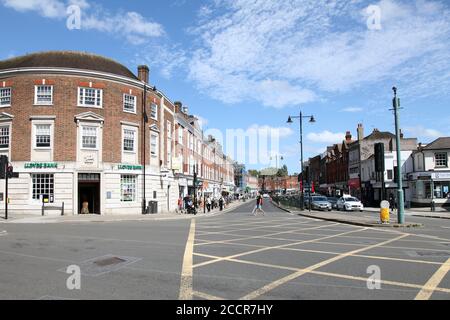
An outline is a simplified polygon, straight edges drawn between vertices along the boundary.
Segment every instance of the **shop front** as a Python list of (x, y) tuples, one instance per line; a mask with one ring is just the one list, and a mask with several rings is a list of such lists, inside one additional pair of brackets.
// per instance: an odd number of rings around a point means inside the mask
[(434, 202), (436, 206), (446, 207), (450, 207), (450, 171), (448, 172), (428, 172), (414, 173), (409, 175), (412, 195), (411, 204), (412, 206), (423, 207), (431, 206), (431, 203)]

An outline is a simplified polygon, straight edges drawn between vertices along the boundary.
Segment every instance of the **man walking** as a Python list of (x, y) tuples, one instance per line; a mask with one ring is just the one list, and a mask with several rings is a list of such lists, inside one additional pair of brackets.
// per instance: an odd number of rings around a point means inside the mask
[(260, 196), (259, 192), (256, 198), (256, 205), (252, 212), (252, 214), (256, 216), (258, 211), (259, 211), (263, 214), (261, 215), (265, 215), (265, 213), (263, 209), (262, 208), (263, 199), (261, 195)]

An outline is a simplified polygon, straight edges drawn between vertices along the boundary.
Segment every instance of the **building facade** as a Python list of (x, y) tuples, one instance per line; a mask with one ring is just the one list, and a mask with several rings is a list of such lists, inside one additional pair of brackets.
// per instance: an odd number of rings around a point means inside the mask
[(419, 145), (418, 149), (411, 155), (413, 165), (411, 170), (408, 174), (408, 180), (411, 191), (411, 201), (413, 206), (430, 206), (432, 201), (438, 206), (450, 206), (450, 137), (442, 137), (425, 146)]
[[(149, 67), (139, 66), (136, 75), (124, 66), (110, 59), (86, 53), (57, 51), (32, 54), (0, 62), (0, 154), (8, 156), (10, 163), (19, 174), (18, 178), (9, 180), (9, 209), (15, 213), (40, 214), (44, 197), (54, 206), (61, 206), (64, 202), (65, 214), (91, 213), (100, 214), (138, 214), (148, 212), (149, 200), (157, 203), (157, 212), (175, 211), (181, 191), (188, 193), (193, 181), (192, 177), (195, 169), (202, 180), (226, 183), (233, 182), (232, 170), (225, 166), (230, 162), (230, 158), (224, 159), (222, 153), (210, 148), (204, 139), (196, 118), (189, 115), (149, 82)], [(0, 206), (5, 204), (5, 184), (0, 182)], [(208, 188), (207, 183), (201, 187)]]

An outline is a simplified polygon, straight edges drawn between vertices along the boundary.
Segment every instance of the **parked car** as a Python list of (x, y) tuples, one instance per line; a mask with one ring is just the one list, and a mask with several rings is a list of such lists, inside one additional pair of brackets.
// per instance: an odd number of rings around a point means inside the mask
[(362, 212), (364, 208), (364, 207), (360, 200), (354, 197), (348, 196), (346, 197), (341, 197), (337, 202), (337, 210), (352, 211), (358, 211)]
[[(311, 209), (314, 210), (322, 210), (327, 211), (325, 210), (331, 211), (332, 209), (331, 203), (329, 202), (325, 196), (312, 196), (311, 199)], [(306, 204), (309, 209), (309, 200), (308, 198)]]
[(337, 209), (337, 204), (338, 198), (334, 197), (329, 197), (327, 198), (328, 202), (330, 202), (332, 206), (332, 209)]
[(262, 197), (265, 198), (270, 198), (269, 194), (265, 193), (265, 195), (264, 193)]

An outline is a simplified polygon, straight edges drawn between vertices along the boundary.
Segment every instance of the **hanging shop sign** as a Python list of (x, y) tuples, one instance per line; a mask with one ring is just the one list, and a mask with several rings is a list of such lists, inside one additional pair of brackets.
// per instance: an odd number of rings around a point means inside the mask
[(47, 169), (51, 168), (55, 169), (59, 166), (58, 165), (57, 163), (46, 163), (36, 162), (33, 162), (29, 163), (25, 163), (24, 168), (27, 169)]

